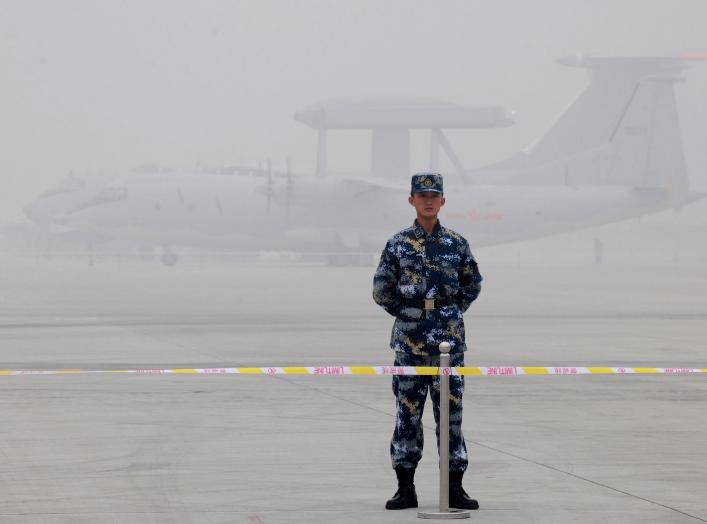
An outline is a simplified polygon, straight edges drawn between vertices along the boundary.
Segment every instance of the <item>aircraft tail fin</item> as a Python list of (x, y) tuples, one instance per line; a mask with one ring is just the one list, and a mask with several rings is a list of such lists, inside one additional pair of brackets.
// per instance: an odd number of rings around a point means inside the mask
[(682, 80), (681, 73), (690, 66), (690, 62), (707, 60), (707, 55), (687, 55), (679, 57), (601, 57), (579, 56), (558, 59), (561, 64), (584, 68), (588, 71), (590, 81), (586, 88), (575, 98), (545, 134), (514, 157), (490, 167), (491, 170), (506, 170), (523, 171), (523, 176), (532, 183), (572, 185), (613, 185), (667, 189), (677, 196), (686, 194), (688, 188), (687, 177), (673, 84)]

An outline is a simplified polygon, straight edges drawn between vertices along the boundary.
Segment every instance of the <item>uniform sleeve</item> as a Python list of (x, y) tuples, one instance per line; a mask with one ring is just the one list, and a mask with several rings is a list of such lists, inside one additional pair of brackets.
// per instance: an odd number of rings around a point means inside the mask
[(470, 306), (473, 301), (477, 298), (481, 290), (481, 283), (483, 279), (478, 269), (478, 266), (471, 252), (469, 245), (466, 243), (458, 273), (460, 288), (457, 296), (459, 305), (462, 312), (466, 311)]
[(391, 315), (397, 317), (402, 307), (402, 301), (400, 297), (397, 293), (397, 285), (399, 278), (400, 272), (398, 259), (395, 255), (392, 243), (388, 241), (381, 255), (380, 261), (373, 278), (373, 300)]

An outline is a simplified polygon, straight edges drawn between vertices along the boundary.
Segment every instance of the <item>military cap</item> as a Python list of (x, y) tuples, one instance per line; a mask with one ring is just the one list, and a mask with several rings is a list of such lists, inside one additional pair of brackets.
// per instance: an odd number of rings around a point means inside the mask
[(443, 193), (443, 179), (441, 174), (430, 172), (422, 172), (413, 175), (411, 181), (411, 193), (430, 192)]

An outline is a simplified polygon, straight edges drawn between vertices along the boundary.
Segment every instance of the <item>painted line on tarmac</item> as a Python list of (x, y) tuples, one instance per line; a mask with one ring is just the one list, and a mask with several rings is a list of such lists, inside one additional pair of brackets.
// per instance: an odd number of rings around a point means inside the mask
[(241, 375), (325, 375), (329, 376), (350, 375), (404, 375), (408, 376), (423, 375), (492, 376), (516, 376), (527, 375), (531, 376), (554, 375), (630, 375), (638, 374), (649, 375), (661, 374), (676, 375), (707, 373), (707, 368), (666, 367), (660, 368), (650, 367), (610, 367), (606, 366), (578, 367), (555, 366), (551, 367), (523, 366), (463, 367), (362, 366), (318, 366), (314, 367), (243, 367), (221, 368), (163, 368), (97, 370), (75, 369), (24, 369), (0, 370), (0, 376), (43, 375), (124, 374), (149, 375), (174, 374), (193, 374), (216, 375), (230, 374)]
[[(467, 437), (466, 441), (475, 445), (503, 455), (563, 474), (581, 481), (586, 482), (611, 491), (625, 495), (680, 514), (700, 522), (707, 522), (707, 519), (687, 512), (666, 504), (617, 488), (606, 483), (591, 479), (540, 461), (514, 453), (471, 439)], [(394, 419), (396, 414), (351, 399), (328, 391), (311, 386), (312, 382), (296, 382), (284, 377), (278, 377), (278, 379), (295, 386), (319, 393), (325, 396), (381, 414), (385, 415)], [(434, 431), (436, 426), (427, 424), (423, 422), (423, 427), (430, 431)]]

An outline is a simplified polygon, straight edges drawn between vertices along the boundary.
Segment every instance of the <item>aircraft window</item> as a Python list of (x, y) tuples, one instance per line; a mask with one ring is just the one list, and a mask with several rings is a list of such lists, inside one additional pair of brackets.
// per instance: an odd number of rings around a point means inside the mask
[(108, 203), (121, 201), (127, 199), (127, 188), (123, 187), (108, 187), (103, 190), (90, 199), (78, 205), (73, 211), (76, 211), (91, 207)]
[(42, 193), (39, 198), (42, 198), (58, 194), (77, 191), (84, 189), (86, 185), (85, 181), (82, 179), (73, 177), (69, 177), (60, 184)]
[(93, 197), (101, 202), (108, 202), (124, 200), (127, 198), (127, 188), (123, 187), (108, 187)]

